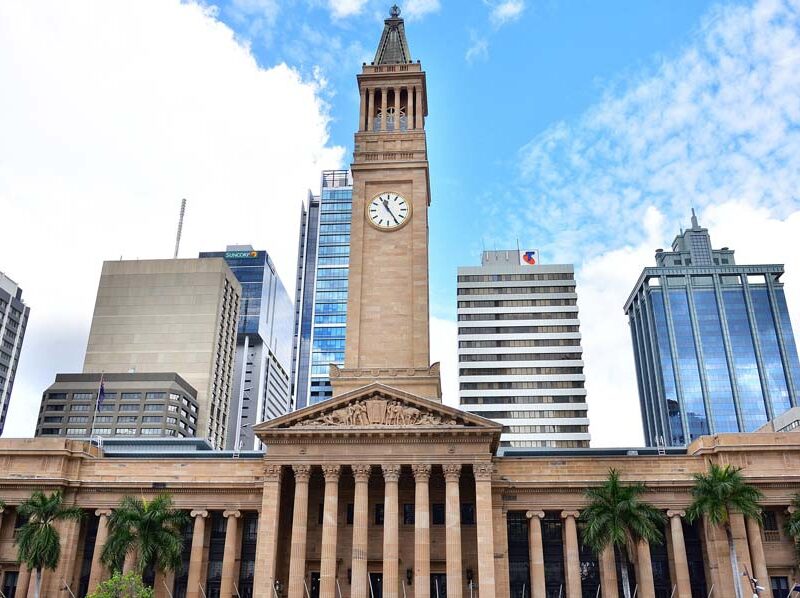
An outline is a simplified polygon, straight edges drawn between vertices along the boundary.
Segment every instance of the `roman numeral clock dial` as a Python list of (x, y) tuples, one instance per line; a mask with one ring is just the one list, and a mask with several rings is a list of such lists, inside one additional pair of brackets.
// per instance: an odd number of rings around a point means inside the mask
[(403, 226), (411, 219), (412, 209), (411, 203), (399, 194), (392, 192), (383, 192), (376, 196), (367, 204), (366, 211), (367, 220), (376, 228), (383, 231), (391, 231), (399, 229)]

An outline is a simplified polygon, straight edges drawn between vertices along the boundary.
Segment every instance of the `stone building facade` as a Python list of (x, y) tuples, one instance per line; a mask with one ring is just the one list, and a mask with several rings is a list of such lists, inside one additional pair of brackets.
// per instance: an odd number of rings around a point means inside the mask
[(68, 503), (85, 509), (85, 521), (60, 523), (62, 558), (56, 571), (45, 573), (43, 596), (66, 596), (65, 584), (79, 597), (108, 575), (97, 558), (106, 538), (107, 517), (124, 494), (150, 498), (166, 490), (194, 519), (186, 534), (184, 567), (175, 574), (155, 576), (156, 596), (193, 597), (287, 597), (396, 598), (477, 597), (563, 596), (569, 598), (622, 596), (613, 553), (594, 556), (582, 545), (578, 520), (587, 487), (602, 483), (610, 467), (620, 470), (625, 481), (643, 481), (652, 489), (646, 498), (668, 515), (664, 545), (634, 547), (634, 574), (640, 597), (733, 596), (732, 584), (745, 578), (732, 574), (724, 532), (702, 523), (690, 525), (684, 519), (694, 473), (705, 471), (710, 463), (742, 466), (745, 478), (764, 492), (764, 527), (734, 515), (733, 527), (740, 563), (766, 587), (800, 582), (793, 545), (781, 530), (793, 494), (800, 489), (800, 433), (734, 434), (702, 437), (678, 454), (627, 454), (623, 451), (551, 451), (540, 456), (496, 457), (500, 426), (487, 420), (378, 384), (260, 425), (257, 433), (268, 449), (234, 458), (231, 453), (208, 451), (178, 458), (172, 453), (107, 454), (86, 442), (62, 438), (0, 441), (0, 496), (6, 503), (0, 528), (0, 566), (5, 596), (33, 596), (29, 572), (17, 565), (13, 536), (18, 523), (14, 509), (35, 490), (63, 490)]

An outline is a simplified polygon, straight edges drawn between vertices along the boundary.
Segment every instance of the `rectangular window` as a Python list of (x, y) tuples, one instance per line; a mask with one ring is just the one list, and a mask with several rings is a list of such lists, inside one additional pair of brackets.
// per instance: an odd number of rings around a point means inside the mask
[(71, 406), (71, 411), (75, 411), (82, 412), (89, 411), (89, 407), (91, 407), (87, 404), (75, 404)]
[(144, 411), (148, 412), (152, 412), (156, 411), (159, 412), (164, 410), (164, 405), (158, 404), (159, 405), (151, 404), (149, 405), (145, 405), (144, 407)]
[(770, 577), (772, 594), (773, 598), (787, 598), (789, 595), (789, 585), (787, 577), (779, 577)]
[(112, 431), (111, 428), (95, 428), (95, 434), (102, 435), (111, 435)]
[(48, 417), (44, 417), (43, 423), (61, 423), (63, 419), (63, 417), (59, 416), (50, 416)]
[(138, 418), (136, 417), (138, 416), (119, 416), (117, 420), (117, 423), (136, 423)]
[(98, 411), (101, 412), (111, 412), (115, 411), (115, 405), (113, 404), (103, 404), (98, 406)]
[(124, 400), (140, 400), (141, 398), (141, 393), (137, 392), (125, 392), (121, 393), (121, 399)]
[[(119, 408), (120, 412), (134, 412), (139, 410), (139, 405), (135, 404), (121, 404)], [(150, 406), (145, 406), (148, 407)]]
[(384, 506), (381, 502), (375, 505), (374, 514), (374, 524), (377, 525), (382, 526), (384, 522)]
[(170, 412), (175, 413), (179, 412), (178, 411), (178, 406), (176, 405), (169, 405), (167, 410)]
[(162, 416), (146, 416), (142, 417), (142, 423), (161, 423), (162, 419)]
[(475, 525), (475, 505), (472, 503), (461, 503), (461, 523), (464, 525)]
[(49, 393), (47, 397), (51, 400), (66, 400), (67, 396), (66, 393)]
[(119, 435), (135, 435), (136, 430), (134, 429), (136, 428), (116, 428), (116, 434)]
[(166, 393), (164, 392), (147, 392), (145, 396), (146, 400), (162, 400), (166, 398)]
[(180, 395), (176, 393), (170, 393), (170, 400), (176, 401), (180, 401)]
[(96, 423), (111, 423), (113, 420), (113, 416), (98, 416), (94, 419)]
[(166, 423), (171, 425), (175, 425), (177, 423), (177, 419), (173, 417), (167, 417), (166, 419)]
[(67, 435), (70, 436), (76, 436), (85, 435), (86, 433), (86, 428), (68, 428), (67, 431)]
[(433, 503), (431, 506), (431, 525), (445, 525), (445, 505), (442, 503)]
[(91, 393), (73, 393), (72, 398), (74, 400), (89, 400), (93, 398), (93, 394)]
[(415, 522), (415, 515), (414, 504), (403, 504), (403, 525), (413, 525)]
[(142, 435), (157, 435), (161, 434), (161, 429), (159, 428), (144, 428), (140, 431)]
[(87, 416), (72, 416), (68, 418), (68, 423), (88, 423), (89, 417)]
[(46, 408), (47, 411), (65, 411), (65, 405), (61, 404), (48, 404)]

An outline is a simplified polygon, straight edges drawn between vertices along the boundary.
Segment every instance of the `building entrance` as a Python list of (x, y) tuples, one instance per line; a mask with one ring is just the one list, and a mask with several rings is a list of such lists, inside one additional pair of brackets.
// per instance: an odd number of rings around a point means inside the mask
[(383, 577), (382, 572), (369, 572), (370, 598), (383, 598)]
[(447, 596), (446, 574), (442, 573), (432, 573), (430, 577), (430, 594), (431, 598), (446, 598)]

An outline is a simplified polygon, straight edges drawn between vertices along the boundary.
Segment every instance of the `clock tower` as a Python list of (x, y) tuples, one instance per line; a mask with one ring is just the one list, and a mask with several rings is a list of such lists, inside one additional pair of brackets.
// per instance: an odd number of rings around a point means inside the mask
[(352, 210), (348, 302), (344, 368), (331, 365), (331, 380), (335, 396), (376, 381), (430, 399), (441, 400), (441, 388), (438, 363), (431, 365), (429, 348), (428, 213), (430, 190), (425, 128), (427, 112), (426, 77), (419, 61), (412, 61), (399, 8), (393, 6), (385, 25), (373, 62), (364, 65), (357, 78), (360, 95), (359, 121), (354, 144)]

